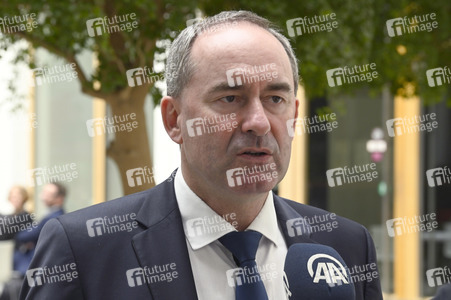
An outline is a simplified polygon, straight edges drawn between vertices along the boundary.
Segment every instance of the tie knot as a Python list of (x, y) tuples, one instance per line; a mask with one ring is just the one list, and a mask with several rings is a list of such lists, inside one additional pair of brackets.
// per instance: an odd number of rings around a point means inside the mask
[(241, 266), (244, 262), (249, 261), (255, 261), (255, 258), (257, 250), (262, 234), (258, 232), (254, 231), (248, 231), (238, 232), (234, 231), (227, 234), (220, 238), (219, 241), (231, 252), (238, 262), (238, 266)]

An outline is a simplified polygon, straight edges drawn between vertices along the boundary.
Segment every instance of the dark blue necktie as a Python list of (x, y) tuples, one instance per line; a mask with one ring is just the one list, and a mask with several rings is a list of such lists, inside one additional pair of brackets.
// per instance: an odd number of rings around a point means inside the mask
[(236, 263), (239, 268), (237, 273), (234, 272), (237, 277), (235, 281), (236, 293), (236, 300), (268, 300), (265, 288), (257, 268), (255, 258), (257, 250), (262, 234), (255, 231), (246, 231), (242, 232), (231, 232), (218, 239), (233, 255)]

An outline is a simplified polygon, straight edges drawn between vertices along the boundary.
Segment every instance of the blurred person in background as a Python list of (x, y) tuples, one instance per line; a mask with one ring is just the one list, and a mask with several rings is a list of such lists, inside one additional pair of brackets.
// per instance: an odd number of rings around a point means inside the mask
[[(66, 188), (59, 183), (54, 182), (44, 186), (40, 195), (42, 201), (48, 209), (48, 211), (44, 218), (38, 223), (33, 221), (34, 218), (29, 217), (29, 222), (22, 225), (22, 230), (15, 233), (13, 237), (15, 241), (14, 254), (14, 273), (13, 277), (5, 286), (3, 294), (0, 296), (0, 300), (13, 299), (18, 299), (21, 285), (34, 254), (36, 245), (41, 231), (45, 224), (51, 219), (64, 214), (63, 206), (66, 195)], [(21, 203), (17, 200), (10, 201), (15, 205), (14, 203)], [(20, 209), (23, 211), (23, 204)]]
[(18, 244), (22, 254), (20, 260), (18, 263), (17, 269), (21, 274), (25, 275), (31, 260), (34, 254), (35, 248), (41, 231), (45, 224), (51, 219), (64, 214), (63, 206), (66, 195), (66, 188), (60, 183), (55, 182), (44, 185), (40, 197), (42, 201), (48, 209), (48, 211), (44, 218), (30, 230), (21, 231), (16, 235), (15, 239)]
[(16, 185), (11, 188), (8, 195), (8, 200), (14, 209), (13, 215), (0, 215), (0, 241), (15, 239), (13, 259), (13, 271), (10, 280), (3, 285), (0, 283), (0, 300), (13, 299), (18, 299), (19, 293), (23, 278), (24, 272), (18, 270), (28, 267), (30, 258), (28, 258), (26, 266), (24, 264), (25, 257), (21, 251), (21, 245), (15, 238), (20, 231), (27, 230), (31, 230), (34, 220), (34, 215), (29, 213), (25, 209), (25, 205), (29, 197), (27, 190), (23, 186)]

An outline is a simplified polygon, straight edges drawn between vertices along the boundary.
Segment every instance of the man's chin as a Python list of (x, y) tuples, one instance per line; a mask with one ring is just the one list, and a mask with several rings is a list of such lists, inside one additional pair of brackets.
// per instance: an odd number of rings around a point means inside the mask
[(270, 191), (275, 187), (276, 183), (271, 183), (267, 182), (261, 183), (244, 184), (242, 185), (229, 186), (229, 191), (230, 189), (232, 193), (238, 194), (249, 195), (256, 195), (266, 193)]

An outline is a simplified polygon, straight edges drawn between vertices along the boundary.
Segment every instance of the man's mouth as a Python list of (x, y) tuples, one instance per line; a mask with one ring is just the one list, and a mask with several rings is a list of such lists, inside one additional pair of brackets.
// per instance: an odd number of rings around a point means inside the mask
[(272, 155), (271, 151), (269, 149), (263, 148), (251, 148), (253, 149), (248, 148), (247, 149), (243, 149), (240, 153), (239, 151), (239, 155), (247, 155), (255, 157), (259, 157), (268, 155)]
[(263, 152), (255, 152), (247, 151), (243, 153), (242, 154), (254, 156), (260, 156), (267, 155), (267, 153)]

